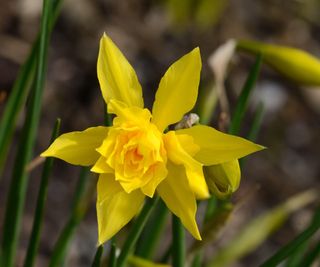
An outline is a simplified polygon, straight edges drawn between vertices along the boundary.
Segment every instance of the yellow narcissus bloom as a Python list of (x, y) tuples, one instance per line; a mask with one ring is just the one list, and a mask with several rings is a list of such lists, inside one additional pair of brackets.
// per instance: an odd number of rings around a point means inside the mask
[(196, 48), (173, 64), (167, 71), (161, 80), (151, 112), (145, 108), (142, 96), (142, 90), (135, 71), (117, 47), (108, 36), (104, 35), (101, 39), (97, 66), (98, 76), (103, 97), (108, 107), (108, 112), (115, 115), (112, 127), (106, 127), (101, 126), (89, 128), (83, 131), (66, 133), (57, 138), (53, 143), (41, 156), (46, 157), (56, 157), (75, 165), (92, 166), (91, 171), (100, 174), (97, 186), (97, 208), (99, 243), (103, 243), (114, 235), (138, 213), (146, 196), (152, 198), (156, 192), (173, 213), (180, 218), (183, 224), (196, 239), (201, 239), (195, 218), (196, 210), (196, 199), (203, 199), (210, 197), (203, 173), (203, 166), (225, 163), (239, 158), (264, 148), (242, 138), (225, 134), (207, 126), (199, 125), (186, 129), (164, 132), (168, 126), (180, 121), (186, 113), (194, 107), (197, 97), (201, 66), (200, 50)]

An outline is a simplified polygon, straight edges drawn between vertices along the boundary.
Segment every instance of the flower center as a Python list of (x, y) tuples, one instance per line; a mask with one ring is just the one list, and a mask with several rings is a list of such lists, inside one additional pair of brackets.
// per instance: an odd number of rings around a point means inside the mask
[[(110, 129), (107, 137), (103, 144), (104, 147), (102, 156), (105, 158), (108, 165), (114, 172), (116, 181), (119, 181), (124, 190), (129, 193), (136, 189), (141, 188), (146, 195), (152, 196), (156, 187), (166, 176), (167, 172), (166, 168), (167, 156), (162, 137), (162, 134), (155, 125), (150, 122), (151, 116), (150, 112), (145, 109), (139, 109), (140, 113), (135, 110), (136, 115), (132, 113), (125, 116), (119, 116), (114, 119), (113, 125)], [(130, 112), (130, 107), (125, 110)], [(131, 117), (130, 115), (135, 115)]]

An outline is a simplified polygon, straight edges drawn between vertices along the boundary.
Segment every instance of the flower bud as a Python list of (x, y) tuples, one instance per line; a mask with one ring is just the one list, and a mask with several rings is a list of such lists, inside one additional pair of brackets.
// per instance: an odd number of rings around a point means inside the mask
[(281, 74), (294, 81), (300, 84), (313, 86), (320, 85), (320, 62), (317, 58), (306, 52), (298, 49), (284, 46), (272, 45), (262, 43), (253, 41), (240, 40), (237, 44), (237, 49), (240, 50), (256, 54), (261, 53), (265, 62)]

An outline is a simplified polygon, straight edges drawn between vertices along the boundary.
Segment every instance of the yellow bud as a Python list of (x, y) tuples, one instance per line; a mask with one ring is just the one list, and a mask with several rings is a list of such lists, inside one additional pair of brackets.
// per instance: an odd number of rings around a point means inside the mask
[(218, 198), (223, 199), (229, 196), (233, 193), (238, 189), (240, 183), (241, 173), (238, 160), (235, 160), (221, 164), (209, 166), (204, 166), (204, 173), (206, 181), (210, 191)]
[(262, 43), (253, 41), (240, 40), (237, 44), (238, 50), (242, 50), (247, 52), (256, 54), (261, 53), (265, 62), (281, 74), (294, 81), (300, 84), (313, 86), (320, 85), (320, 62), (317, 58), (306, 52), (298, 49), (284, 46), (272, 45)]

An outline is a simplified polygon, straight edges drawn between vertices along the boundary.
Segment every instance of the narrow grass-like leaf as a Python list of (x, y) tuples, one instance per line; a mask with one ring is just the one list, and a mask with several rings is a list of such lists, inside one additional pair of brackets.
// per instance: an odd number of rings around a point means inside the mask
[(307, 250), (309, 246), (309, 242), (307, 242), (311, 240), (306, 240), (306, 241), (300, 244), (295, 250), (288, 258), (286, 262), (285, 267), (297, 267), (301, 266), (301, 262), (303, 258), (305, 253)]
[(306, 255), (302, 261), (301, 261), (299, 266), (310, 267), (317, 259), (319, 262), (320, 258), (320, 241), (318, 242), (317, 242), (313, 249), (308, 253)]
[(160, 199), (152, 213), (149, 220), (146, 225), (139, 240), (135, 255), (139, 256), (146, 259), (151, 259), (154, 253), (166, 221), (168, 213), (168, 210), (164, 202)]
[(252, 92), (259, 74), (262, 60), (262, 55), (258, 53), (255, 63), (250, 71), (250, 72), (245, 83), (238, 100), (236, 106), (235, 110), (232, 117), (231, 123), (229, 129), (229, 133), (232, 134), (236, 134), (239, 132), (241, 123), (248, 105), (248, 102), (251, 91)]
[[(257, 248), (261, 243), (265, 241), (268, 236), (280, 227), (291, 213), (301, 208), (306, 205), (311, 203), (318, 199), (318, 190), (308, 190), (290, 198), (282, 204), (267, 212), (257, 217), (250, 222), (242, 229), (239, 232), (230, 242), (216, 252), (216, 254), (210, 261), (206, 267), (219, 267), (231, 265), (231, 263), (237, 260)], [(276, 266), (277, 261), (272, 261), (273, 265), (266, 265), (263, 267), (270, 266)]]
[[(36, 63), (37, 61), (40, 44), (40, 32), (36, 40), (26, 61), (23, 65), (20, 70), (17, 78), (15, 81), (0, 122), (0, 175), (4, 163), (9, 145), (16, 123), (19, 114), (25, 102), (31, 86), (34, 80), (35, 76)], [(48, 33), (50, 34), (52, 30), (59, 13), (62, 0), (54, 0), (52, 10), (52, 15), (48, 19)]]
[(3, 260), (6, 267), (13, 267), (17, 246), (18, 236), (19, 234), (27, 184), (27, 179), (26, 166), (31, 157), (37, 131), (41, 108), (41, 102), (45, 78), (47, 53), (49, 40), (48, 24), (52, 9), (52, 1), (48, 0), (44, 0), (43, 5), (43, 13), (41, 23), (40, 45), (39, 46), (36, 77), (31, 97), (30, 105), (28, 107), (23, 131), (18, 148), (13, 174), (10, 186), (6, 209), (3, 231), (2, 247), (3, 253)]
[(102, 245), (100, 246), (99, 246), (97, 250), (92, 264), (91, 267), (100, 267), (101, 257), (103, 253), (103, 245)]
[(172, 247), (171, 252), (173, 267), (184, 267), (185, 263), (186, 254), (185, 241), (185, 231), (183, 226), (179, 218), (174, 215), (172, 215)]
[(116, 267), (116, 246), (114, 238), (112, 238), (111, 241), (111, 246), (109, 258), (107, 267), (108, 266), (109, 267)]
[(201, 267), (202, 265), (203, 255), (203, 251), (200, 251), (195, 254), (197, 255), (195, 255), (191, 265), (191, 267)]
[[(64, 260), (65, 255), (70, 241), (76, 228), (79, 224), (83, 218), (86, 212), (94, 190), (90, 189), (86, 190), (88, 178), (89, 168), (82, 168), (73, 199), (72, 209), (70, 217), (67, 222), (62, 231), (56, 243), (50, 259), (49, 267), (56, 267), (61, 265)], [(96, 181), (92, 181), (93, 184)]]
[(251, 128), (248, 134), (247, 139), (252, 140), (250, 141), (255, 141), (260, 130), (263, 118), (264, 112), (264, 107), (263, 103), (260, 102), (258, 105), (254, 115), (253, 121), (251, 125)]
[(148, 219), (150, 215), (152, 210), (160, 198), (158, 196), (153, 198), (148, 198), (142, 209), (140, 213), (136, 219), (123, 246), (120, 254), (117, 260), (117, 267), (121, 267), (125, 266), (128, 257), (135, 245)]
[[(48, 185), (49, 179), (52, 169), (54, 158), (47, 158), (44, 164), (41, 181), (40, 187), (38, 195), (36, 208), (31, 236), (29, 243), (25, 260), (24, 267), (32, 267), (34, 264), (36, 255), (38, 248), (40, 238), (40, 234), (42, 225), (44, 210), (45, 205), (47, 197)], [(57, 137), (59, 133), (60, 127), (60, 123), (61, 123), (60, 119), (57, 119), (52, 134), (50, 143), (52, 143)]]
[(309, 227), (308, 227), (300, 234), (290, 242), (279, 250), (270, 258), (263, 263), (260, 267), (271, 267), (275, 266), (281, 262), (291, 254), (300, 244), (309, 239), (319, 230), (320, 226), (320, 209), (318, 209), (315, 214), (312, 222)]

